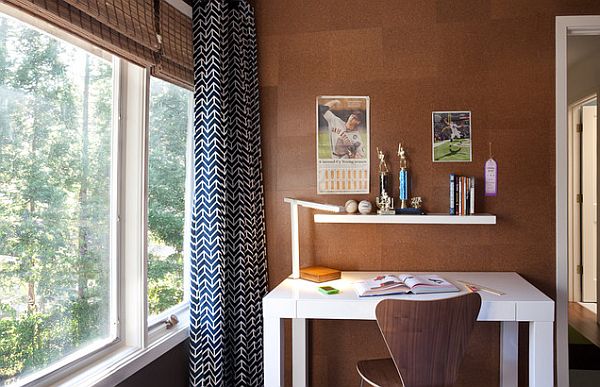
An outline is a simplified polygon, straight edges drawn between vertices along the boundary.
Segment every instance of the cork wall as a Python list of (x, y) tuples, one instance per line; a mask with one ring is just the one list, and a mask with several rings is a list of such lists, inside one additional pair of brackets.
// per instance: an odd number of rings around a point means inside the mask
[[(555, 296), (555, 240), (554, 107), (555, 15), (600, 14), (600, 1), (441, 0), (304, 0), (256, 0), (267, 233), (270, 288), (275, 286), (291, 273), (289, 206), (282, 201), (287, 196), (342, 205), (349, 198), (374, 200), (377, 193), (377, 156), (371, 151), (371, 195), (316, 195), (315, 96), (320, 95), (365, 95), (371, 98), (371, 148), (380, 147), (388, 154), (390, 169), (397, 171), (396, 147), (400, 140), (406, 145), (411, 164), (412, 194), (422, 196), (427, 212), (446, 212), (448, 207), (448, 173), (477, 176), (477, 211), (497, 214), (497, 225), (314, 225), (311, 210), (300, 209), (301, 251), (302, 265), (321, 264), (344, 270), (403, 271), (516, 271), (548, 295)], [(359, 385), (355, 361), (388, 354), (374, 321), (314, 321), (310, 323), (311, 386), (336, 386)], [(473, 161), (469, 163), (433, 163), (431, 152), (431, 112), (438, 110), (471, 110), (472, 116)], [(459, 386), (498, 385), (499, 326), (495, 323), (478, 323), (459, 378)], [(488, 155), (488, 142), (492, 142), (494, 156), (499, 165), (499, 190), (497, 198), (484, 198), (482, 189), (483, 167)], [(527, 377), (526, 329), (521, 330), (520, 379), (525, 386)], [(396, 196), (398, 179), (393, 180)]]

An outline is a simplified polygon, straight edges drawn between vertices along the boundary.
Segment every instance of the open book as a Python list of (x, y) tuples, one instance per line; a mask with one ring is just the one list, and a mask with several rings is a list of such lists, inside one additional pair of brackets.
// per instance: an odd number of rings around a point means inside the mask
[(353, 285), (355, 290), (360, 297), (412, 293), (416, 294), (450, 292), (457, 292), (460, 290), (451, 283), (437, 275), (422, 275), (418, 276), (410, 274), (400, 274), (396, 275), (384, 274), (369, 280), (356, 282)]

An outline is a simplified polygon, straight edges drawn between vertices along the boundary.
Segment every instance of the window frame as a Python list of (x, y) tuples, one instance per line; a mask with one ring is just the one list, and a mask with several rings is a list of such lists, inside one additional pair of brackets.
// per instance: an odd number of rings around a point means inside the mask
[[(110, 338), (85, 347), (40, 370), (26, 376), (8, 386), (43, 386), (68, 385), (89, 386), (98, 384), (115, 385), (123, 381), (188, 338), (189, 314), (189, 240), (190, 208), (192, 200), (191, 188), (193, 180), (192, 144), (193, 104), (189, 104), (190, 118), (187, 132), (186, 157), (186, 214), (184, 236), (184, 301), (149, 320), (147, 302), (147, 195), (149, 83), (150, 77), (148, 70), (113, 56), (103, 50), (48, 23), (0, 2), (0, 14), (26, 24), (32, 28), (85, 50), (90, 54), (113, 61), (113, 113), (111, 189), (111, 254), (114, 254), (111, 263), (111, 321), (116, 321), (111, 328)], [(167, 330), (163, 320), (172, 314), (178, 315), (179, 323)]]
[[(193, 154), (193, 92), (190, 92), (188, 99), (188, 124), (186, 130), (186, 154), (185, 156), (186, 164), (184, 198), (185, 204), (185, 214), (183, 236), (183, 298), (182, 302), (176, 304), (154, 316), (147, 315), (147, 328), (149, 341), (152, 342), (160, 339), (164, 334), (166, 327), (166, 321), (171, 315), (175, 315), (180, 323), (187, 319), (186, 324), (189, 324), (190, 277), (191, 208), (192, 204), (193, 196), (192, 192), (194, 171)], [(149, 145), (150, 123), (149, 115), (150, 111), (150, 82), (153, 77), (147, 72), (146, 94), (147, 108), (145, 131), (146, 131), (146, 153), (145, 155), (146, 169), (149, 165)], [(148, 263), (148, 222), (146, 218), (144, 240), (146, 245), (145, 248), (145, 262)], [(146, 208), (145, 212), (147, 217), (148, 211), (148, 202), (147, 195), (145, 195)], [(148, 173), (146, 173), (146, 190), (148, 186)], [(181, 88), (181, 86), (171, 84), (177, 87)]]

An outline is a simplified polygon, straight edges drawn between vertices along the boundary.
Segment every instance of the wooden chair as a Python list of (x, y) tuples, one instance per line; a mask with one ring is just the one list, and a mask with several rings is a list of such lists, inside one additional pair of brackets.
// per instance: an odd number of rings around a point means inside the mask
[(385, 342), (392, 357), (387, 359), (367, 360), (357, 362), (357, 370), (362, 379), (361, 386), (366, 382), (370, 385), (380, 387), (444, 387), (451, 386), (455, 383), (460, 365), (481, 306), (481, 298), (476, 292), (456, 297), (429, 301), (399, 300), (390, 299), (382, 300), (376, 307), (376, 318)]

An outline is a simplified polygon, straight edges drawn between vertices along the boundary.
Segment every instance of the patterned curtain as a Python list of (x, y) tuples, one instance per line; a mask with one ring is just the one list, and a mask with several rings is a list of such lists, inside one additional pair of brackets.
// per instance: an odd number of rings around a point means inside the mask
[(193, 32), (195, 87), (195, 121), (194, 154), (195, 172), (191, 251), (190, 385), (204, 387), (263, 386), (262, 345), (262, 297), (266, 294), (267, 284), (263, 189), (262, 184), (256, 37), (253, 9), (246, 1), (204, 0), (193, 3)]

